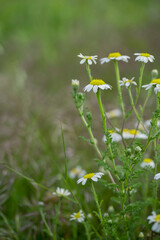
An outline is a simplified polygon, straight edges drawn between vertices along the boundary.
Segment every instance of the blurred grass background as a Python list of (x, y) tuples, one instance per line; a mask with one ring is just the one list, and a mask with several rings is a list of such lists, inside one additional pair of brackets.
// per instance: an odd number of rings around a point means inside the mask
[[(80, 52), (86, 55), (97, 55), (104, 58), (110, 52), (118, 51), (125, 55), (133, 56), (128, 64), (120, 63), (121, 75), (131, 77), (135, 76), (138, 81), (140, 63), (134, 63), (133, 52), (148, 52), (156, 56), (156, 63), (148, 64), (145, 70), (144, 82), (150, 81), (150, 72), (154, 67), (159, 69), (160, 53), (159, 48), (160, 30), (160, 5), (159, 0), (136, 0), (132, 1), (124, 0), (76, 0), (30, 0), (24, 1), (14, 0), (0, 0), (0, 124), (1, 162), (6, 162), (23, 173), (48, 187), (55, 189), (58, 185), (65, 186), (57, 173), (57, 164), (61, 163), (63, 169), (64, 157), (61, 136), (60, 121), (63, 125), (67, 155), (69, 162), (69, 167), (74, 167), (79, 164), (86, 168), (95, 169), (95, 165), (90, 163), (96, 155), (91, 146), (86, 148), (86, 143), (76, 137), (82, 135), (88, 137), (72, 101), (70, 84), (72, 79), (79, 79), (83, 88), (88, 80), (84, 64), (80, 65), (77, 56)], [(0, 204), (3, 211), (14, 231), (19, 233), (20, 239), (42, 239), (37, 237), (39, 233), (39, 221), (37, 209), (37, 202), (45, 198), (45, 192), (12, 173), (1, 165), (1, 174), (2, 178), (0, 192), (1, 190)], [(101, 78), (115, 87), (115, 77), (112, 64), (97, 65), (92, 67), (93, 77)], [(87, 104), (94, 112), (94, 131), (101, 140), (99, 122), (101, 117), (96, 117), (96, 101), (92, 95), (88, 93), (87, 98), (93, 101)], [(106, 105), (107, 111), (116, 106), (117, 98), (113, 98), (113, 91), (106, 96)], [(1, 218), (0, 223), (2, 240), (6, 236), (13, 240), (12, 234)], [(150, 116), (151, 110), (149, 109), (146, 117)], [(27, 238), (24, 238), (23, 233), (27, 234)]]

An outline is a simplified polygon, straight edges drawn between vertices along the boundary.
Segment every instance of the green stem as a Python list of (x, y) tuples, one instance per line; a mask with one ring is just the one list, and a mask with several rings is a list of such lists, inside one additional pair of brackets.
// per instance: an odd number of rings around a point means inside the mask
[(42, 218), (44, 224), (46, 228), (46, 231), (50, 237), (54, 237), (53, 236), (52, 232), (45, 218), (44, 211), (43, 213), (43, 208), (41, 205), (39, 208), (40, 214)]
[(54, 224), (54, 225), (53, 240), (57, 240), (57, 227), (59, 218), (60, 210), (62, 199), (61, 197), (56, 207), (56, 214)]
[(98, 197), (95, 190), (93, 182), (92, 181), (92, 185), (90, 186), (92, 186), (92, 190), (93, 194), (97, 207), (98, 211), (98, 215), (101, 223), (104, 235), (105, 237), (106, 233), (105, 235), (104, 221), (103, 220), (101, 208), (98, 200)]
[(122, 93), (119, 81), (120, 81), (120, 76), (118, 64), (117, 60), (114, 60), (114, 64), (116, 76), (117, 84), (119, 98), (122, 110), (123, 116), (124, 119), (125, 115), (125, 110), (123, 101), (122, 97)]
[(136, 105), (137, 101), (138, 101), (141, 89), (142, 83), (143, 74), (145, 65), (145, 63), (143, 62), (141, 67), (140, 70), (139, 83), (137, 93), (136, 100), (134, 105)]
[(100, 111), (102, 118), (104, 130), (104, 135), (107, 131), (106, 116), (106, 115), (104, 111), (103, 104), (102, 106), (101, 93), (99, 88), (96, 94), (98, 103), (100, 110)]
[(92, 81), (92, 79), (93, 79), (91, 74), (91, 70), (89, 66), (88, 62), (86, 62), (86, 69), (88, 73), (90, 81)]
[(140, 122), (140, 118), (139, 114), (136, 109), (135, 106), (133, 99), (133, 97), (131, 91), (131, 87), (129, 86), (128, 88), (130, 100), (131, 102), (131, 104), (136, 115), (138, 122)]

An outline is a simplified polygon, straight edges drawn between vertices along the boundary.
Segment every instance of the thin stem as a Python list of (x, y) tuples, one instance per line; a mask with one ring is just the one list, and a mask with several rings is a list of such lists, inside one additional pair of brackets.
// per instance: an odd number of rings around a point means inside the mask
[(89, 66), (88, 62), (86, 62), (86, 70), (87, 70), (90, 81), (92, 81), (92, 79), (93, 79), (91, 74), (91, 70)]
[(122, 97), (122, 93), (119, 81), (120, 81), (120, 76), (118, 64), (117, 60), (114, 60), (114, 64), (116, 76), (117, 84), (119, 98), (123, 114), (123, 119), (125, 116), (125, 110), (123, 101)]
[(107, 131), (106, 116), (106, 115), (104, 111), (103, 104), (102, 106), (101, 93), (99, 88), (96, 94), (97, 98), (97, 99), (101, 114), (103, 123), (104, 131), (104, 135)]
[(136, 109), (135, 106), (133, 99), (133, 97), (131, 92), (131, 88), (129, 85), (128, 90), (131, 103), (132, 106), (137, 118), (138, 122), (140, 122), (140, 118), (139, 114)]
[(140, 70), (139, 83), (138, 87), (137, 94), (135, 102), (135, 104), (134, 104), (135, 106), (139, 98), (142, 84), (143, 73), (144, 71), (145, 63), (143, 62), (141, 67)]
[(43, 208), (41, 205), (39, 208), (40, 214), (42, 218), (44, 224), (46, 228), (46, 231), (50, 237), (54, 237), (53, 236), (52, 232), (45, 218), (44, 211), (43, 213)]
[(59, 218), (60, 210), (62, 200), (61, 197), (56, 207), (56, 214), (54, 224), (53, 239), (53, 240), (57, 240), (57, 226)]

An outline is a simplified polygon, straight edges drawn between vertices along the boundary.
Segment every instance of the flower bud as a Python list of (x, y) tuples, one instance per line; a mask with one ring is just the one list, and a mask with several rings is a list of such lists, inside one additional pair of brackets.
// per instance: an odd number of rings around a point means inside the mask
[(138, 152), (141, 152), (142, 151), (141, 147), (138, 146), (134, 149)]
[(158, 76), (158, 70), (157, 69), (153, 69), (151, 73), (152, 77), (152, 79), (156, 79)]
[(72, 87), (74, 91), (77, 91), (79, 87), (79, 80), (75, 79), (72, 79)]
[(139, 238), (144, 238), (144, 236), (143, 232), (140, 232), (139, 234)]
[(109, 213), (113, 213), (114, 211), (114, 207), (113, 206), (109, 206), (108, 209), (108, 210)]

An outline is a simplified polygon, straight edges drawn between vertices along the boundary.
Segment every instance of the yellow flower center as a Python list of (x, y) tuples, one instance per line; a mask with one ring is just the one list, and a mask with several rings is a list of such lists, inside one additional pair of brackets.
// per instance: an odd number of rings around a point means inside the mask
[(139, 55), (146, 57), (150, 57), (150, 54), (146, 53), (142, 53)]
[(79, 174), (80, 170), (76, 168), (74, 168), (70, 171), (75, 174)]
[(132, 82), (132, 80), (124, 80), (125, 84), (127, 82)]
[(87, 174), (83, 177), (86, 179), (90, 179), (96, 174), (92, 173), (88, 173), (90, 174)]
[(108, 130), (109, 133), (116, 133), (112, 130)]
[(87, 57), (85, 57), (85, 59), (90, 60), (93, 58), (90, 56)]
[(143, 162), (148, 163), (152, 162), (152, 159), (148, 158), (147, 158), (143, 160)]
[(102, 85), (106, 83), (102, 80), (100, 79), (99, 79), (95, 79), (91, 81), (90, 84), (93, 85)]
[(151, 83), (160, 84), (160, 78), (158, 79), (153, 79), (151, 82)]
[(157, 216), (156, 214), (155, 221), (160, 223), (160, 214), (158, 214)]
[(139, 133), (140, 132), (135, 130), (135, 129), (128, 130), (130, 129), (123, 129), (123, 132), (132, 134), (133, 135), (134, 135)]
[(77, 219), (79, 219), (81, 215), (81, 213), (79, 212), (77, 212), (74, 217)]
[(108, 56), (108, 58), (116, 58), (121, 56), (122, 55), (118, 52), (114, 52), (116, 53), (110, 53)]

